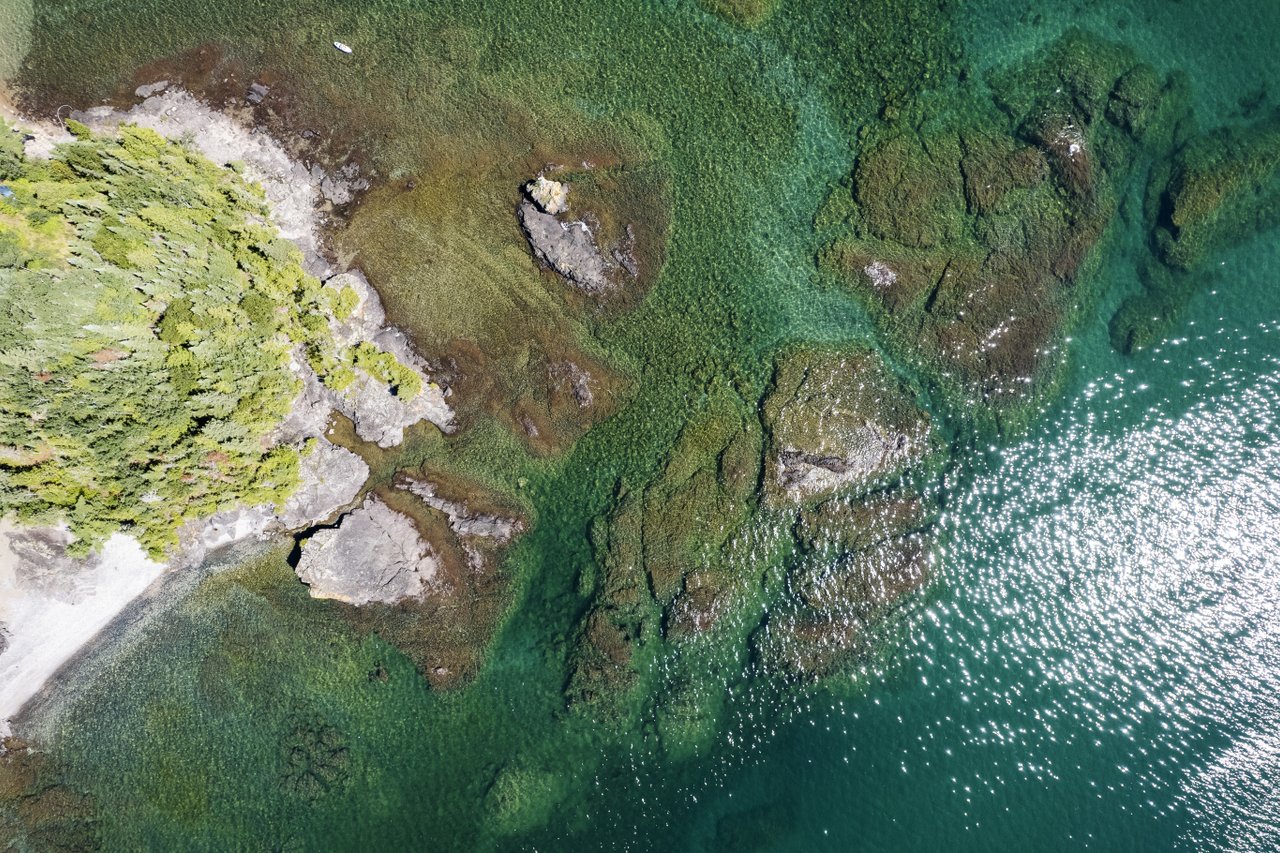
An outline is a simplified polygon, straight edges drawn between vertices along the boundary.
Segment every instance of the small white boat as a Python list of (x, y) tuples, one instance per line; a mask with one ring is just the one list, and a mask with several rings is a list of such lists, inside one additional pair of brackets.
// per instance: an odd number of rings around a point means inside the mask
[(352, 54), (353, 50), (350, 46), (340, 41), (334, 41), (333, 44), (334, 48), (346, 54)]

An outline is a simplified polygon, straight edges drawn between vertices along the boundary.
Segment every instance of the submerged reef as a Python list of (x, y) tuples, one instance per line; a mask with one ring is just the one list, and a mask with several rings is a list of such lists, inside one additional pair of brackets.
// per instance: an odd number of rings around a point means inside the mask
[(1144, 213), (1150, 232), (1151, 255), (1139, 270), (1144, 289), (1123, 302), (1110, 322), (1112, 345), (1126, 353), (1156, 344), (1172, 330), (1184, 306), (1215, 274), (1209, 263), (1214, 257), (1280, 224), (1280, 113), (1242, 127), (1221, 127), (1200, 134), (1190, 119), (1183, 121), (1176, 154), (1153, 167), (1147, 186)]
[(1144, 176), (1151, 150), (1167, 140), (1184, 106), (1184, 85), (1178, 78), (1163, 78), (1125, 49), (1084, 33), (1071, 32), (1043, 56), (991, 75), (989, 99), (975, 85), (945, 94), (953, 102), (942, 112), (934, 108), (941, 93), (928, 94), (904, 109), (894, 121), (865, 130), (850, 181), (835, 190), (819, 218), (818, 227), (833, 236), (820, 265), (862, 298), (890, 351), (927, 383), (948, 416), (963, 422), (990, 417), (1003, 426), (1024, 422), (1053, 386), (1063, 364), (1062, 345), (1086, 307), (1094, 304), (1097, 285), (1087, 269), (1131, 182)]

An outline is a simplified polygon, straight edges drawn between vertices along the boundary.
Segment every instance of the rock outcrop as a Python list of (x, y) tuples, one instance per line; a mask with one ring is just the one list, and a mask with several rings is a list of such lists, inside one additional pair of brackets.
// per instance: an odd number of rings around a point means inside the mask
[(603, 256), (589, 225), (583, 221), (566, 222), (541, 210), (529, 199), (519, 205), (518, 216), (535, 256), (588, 295), (600, 296), (612, 288), (609, 273), (613, 265)]
[(404, 332), (386, 325), (386, 315), (377, 293), (357, 269), (328, 278), (324, 285), (337, 295), (349, 290), (356, 302), (349, 316), (342, 320), (333, 319), (330, 324), (335, 340), (342, 346), (372, 345), (376, 350), (394, 356), (397, 362), (416, 374), (419, 386), (417, 393), (404, 395), (394, 390), (386, 383), (357, 368), (354, 382), (338, 393), (322, 387), (312, 389), (310, 393), (328, 399), (333, 407), (351, 419), (360, 438), (387, 449), (402, 443), (405, 429), (423, 421), (429, 421), (445, 432), (452, 432), (456, 426), (453, 412), (446, 400), (447, 392), (431, 379), (427, 364), (416, 354)]
[(325, 520), (352, 502), (363, 487), (369, 473), (368, 465), (356, 454), (319, 439), (313, 451), (302, 458), (300, 469), (300, 483), (292, 496), (286, 501), (277, 518), (279, 524), (288, 530), (296, 530)]
[(357, 605), (375, 602), (393, 604), (405, 599), (422, 597), (429, 588), (438, 568), (438, 562), (432, 550), (419, 534), (412, 519), (391, 509), (378, 498), (370, 496), (360, 508), (345, 516), (336, 528), (320, 530), (303, 543), (297, 573), (315, 598), (330, 598)]

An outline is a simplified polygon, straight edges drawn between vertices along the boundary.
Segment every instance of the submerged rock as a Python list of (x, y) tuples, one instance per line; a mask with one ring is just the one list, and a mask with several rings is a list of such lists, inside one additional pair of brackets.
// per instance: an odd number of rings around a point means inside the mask
[(1060, 375), (1069, 329), (1102, 284), (1088, 275), (1091, 252), (1111, 222), (1131, 175), (1143, 173), (1143, 157), (1173, 134), (1185, 102), (1185, 87), (1139, 62), (1131, 50), (1079, 32), (1070, 32), (1041, 56), (990, 74), (989, 87), (972, 86), (963, 107), (941, 113), (924, 97), (902, 106), (895, 122), (867, 128), (850, 178), (833, 192), (817, 224), (838, 234), (823, 256), (823, 265), (863, 298), (893, 358), (917, 371), (918, 380), (960, 421), (992, 421), (1000, 427), (1021, 425), (1035, 412), (1034, 400), (1051, 390)]
[(394, 603), (411, 598), (420, 598), (429, 588), (440, 564), (433, 551), (420, 535), (412, 519), (391, 509), (378, 498), (370, 496), (360, 508), (345, 516), (336, 528), (321, 530), (303, 543), (301, 557), (296, 570), (299, 578), (310, 587), (310, 594), (316, 598), (331, 598), (359, 606), (371, 602)]
[(766, 464), (765, 493), (774, 502), (802, 503), (843, 491), (859, 492), (900, 474), (910, 465), (922, 461), (931, 449), (929, 416), (917, 407), (906, 386), (896, 379), (872, 350), (795, 349), (778, 360), (772, 389), (763, 406), (765, 425), (772, 439)]

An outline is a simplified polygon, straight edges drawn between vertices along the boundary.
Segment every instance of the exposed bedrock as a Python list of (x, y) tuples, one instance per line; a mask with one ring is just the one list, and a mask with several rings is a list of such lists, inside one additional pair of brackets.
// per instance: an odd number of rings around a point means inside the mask
[(620, 296), (650, 281), (661, 266), (664, 251), (665, 229), (659, 222), (640, 223), (639, 217), (644, 209), (654, 203), (653, 197), (664, 195), (659, 181), (644, 168), (584, 163), (581, 168), (551, 167), (524, 187), (525, 196), (516, 211), (534, 257), (586, 295), (596, 298)]
[(433, 550), (422, 538), (410, 518), (389, 508), (379, 499), (370, 496), (360, 508), (344, 516), (336, 528), (319, 530), (303, 542), (297, 573), (315, 598), (330, 598), (356, 605), (372, 602), (395, 603), (408, 598), (422, 598), (438, 571), (438, 560)]
[(370, 494), (360, 508), (342, 516), (335, 528), (320, 530), (303, 543), (296, 573), (310, 586), (312, 597), (337, 599), (346, 605), (340, 613), (360, 630), (374, 631), (406, 653), (433, 686), (441, 689), (462, 683), (477, 671), (508, 600), (508, 581), (499, 569), (506, 550), (529, 525), (515, 507), (490, 492), (460, 478), (433, 470), (401, 472), (392, 484)]

